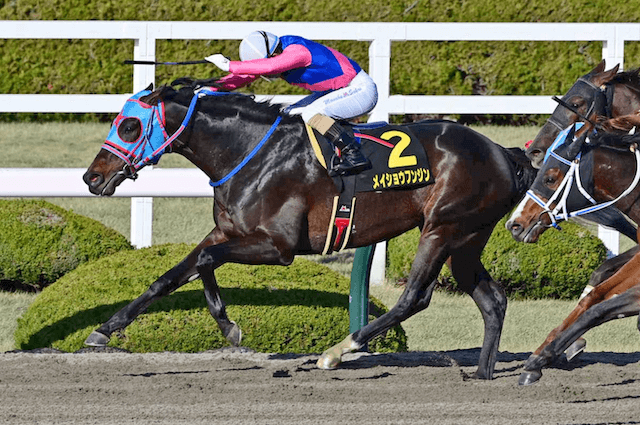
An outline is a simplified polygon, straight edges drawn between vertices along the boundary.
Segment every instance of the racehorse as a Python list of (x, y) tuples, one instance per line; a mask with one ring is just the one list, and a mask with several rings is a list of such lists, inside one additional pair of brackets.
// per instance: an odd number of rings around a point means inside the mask
[[(505, 224), (517, 241), (534, 243), (547, 228), (557, 226), (558, 222), (594, 209), (603, 208), (614, 205), (636, 222), (640, 219), (640, 155), (637, 144), (639, 136), (623, 136), (601, 131), (587, 139), (591, 127), (588, 123), (580, 130), (584, 133), (575, 138), (573, 128), (566, 136), (566, 142), (555, 148), (543, 166), (526, 196)], [(576, 307), (562, 323), (550, 333), (544, 342), (527, 360), (519, 382), (522, 386), (537, 382), (542, 376), (541, 368), (551, 364), (589, 329), (611, 320), (638, 314), (640, 310), (640, 249), (636, 246), (623, 255), (614, 258), (611, 267), (603, 271), (600, 283), (590, 284)], [(616, 122), (625, 121), (629, 124), (640, 125), (640, 116), (610, 120)], [(623, 128), (619, 126), (607, 125), (604, 129)]]
[(582, 117), (597, 116), (612, 118), (633, 114), (640, 109), (640, 82), (639, 69), (618, 73), (619, 65), (605, 72), (605, 60), (602, 60), (595, 68), (588, 73), (580, 77), (560, 100), (559, 104), (531, 143), (526, 149), (526, 155), (531, 159), (533, 166), (540, 169), (547, 150), (552, 144), (560, 131), (564, 130), (574, 123), (580, 121)]
[[(151, 93), (151, 87), (130, 99), (131, 108), (140, 110), (128, 116), (124, 109), (115, 121), (107, 140), (121, 139), (119, 144), (105, 143), (83, 177), (91, 192), (97, 195), (111, 196), (123, 180), (137, 177), (137, 170), (158, 160), (164, 151), (180, 154), (201, 169), (217, 185), (214, 195), (214, 228), (187, 257), (156, 280), (146, 292), (116, 313), (88, 337), (85, 344), (95, 346), (106, 345), (114, 331), (126, 327), (153, 302), (198, 277), (203, 281), (206, 300), (211, 314), (230, 343), (240, 345), (241, 330), (227, 315), (214, 274), (216, 268), (227, 262), (288, 266), (298, 254), (322, 253), (330, 223), (332, 202), (338, 191), (332, 179), (316, 158), (301, 117), (281, 113), (281, 105), (257, 102), (252, 97), (233, 93), (199, 96), (192, 87), (163, 87)], [(536, 174), (521, 149), (505, 149), (465, 126), (446, 121), (412, 123), (400, 126), (400, 132), (412, 133), (426, 153), (435, 182), (417, 189), (364, 192), (359, 195), (347, 248), (367, 246), (392, 238), (416, 227), (421, 229), (419, 247), (403, 293), (395, 306), (386, 313), (321, 354), (318, 367), (329, 369), (339, 366), (343, 354), (360, 349), (371, 339), (425, 308), (429, 305), (437, 276), (446, 260), (460, 288), (473, 298), (482, 313), (485, 332), (475, 377), (481, 379), (492, 379), (507, 303), (504, 289), (493, 280), (480, 261), (481, 253), (498, 221), (521, 199)], [(135, 150), (140, 146), (151, 146), (143, 155)]]

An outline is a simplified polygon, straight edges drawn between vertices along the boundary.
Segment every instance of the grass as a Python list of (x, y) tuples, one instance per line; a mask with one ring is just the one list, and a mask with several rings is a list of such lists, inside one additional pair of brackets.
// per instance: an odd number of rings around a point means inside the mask
[(28, 307), (36, 299), (36, 294), (23, 292), (4, 292), (0, 291), (0, 352), (10, 351), (14, 349), (14, 343), (13, 334), (17, 326), (17, 320)]
[[(444, 292), (436, 291), (428, 308), (405, 321), (402, 325), (407, 335), (409, 349), (416, 351), (440, 351), (481, 347), (483, 334), (483, 321), (479, 310), (469, 296), (449, 294)], [(543, 300), (510, 300), (508, 307), (501, 341), (500, 350), (511, 352), (532, 352), (543, 342), (549, 332), (559, 324), (575, 306), (575, 301)], [(637, 327), (637, 317), (631, 317), (606, 323), (587, 332), (584, 337), (588, 340), (587, 351), (636, 352), (640, 351), (640, 340)], [(388, 306), (393, 306), (404, 289), (395, 285), (385, 284), (371, 287), (371, 294)]]
[[(109, 124), (62, 124), (54, 123), (40, 124), (0, 123), (0, 167), (87, 167), (97, 153), (109, 129)], [(470, 298), (436, 293), (429, 308), (403, 323), (409, 337), (410, 350), (445, 350), (480, 346), (483, 330), (479, 311)], [(211, 198), (154, 198), (153, 243), (179, 242), (198, 243), (213, 227)], [(511, 301), (508, 311), (501, 350), (516, 352), (531, 352), (574, 306), (574, 302), (554, 301)], [(130, 200), (125, 198), (96, 198), (48, 198), (49, 201), (80, 214), (93, 218), (129, 237), (130, 229)], [(635, 319), (631, 318), (608, 323), (588, 332), (589, 349), (595, 351), (640, 351)], [(34, 298), (34, 294), (0, 293), (0, 330), (0, 352), (13, 348), (13, 331), (17, 317)], [(539, 127), (506, 127), (472, 126), (476, 130), (505, 147), (523, 147), (525, 142), (537, 134)], [(330, 257), (312, 256), (312, 260), (322, 263), (349, 277), (353, 255), (353, 250)], [(388, 284), (371, 288), (372, 294), (389, 306), (394, 305), (401, 290)], [(160, 163), (161, 167), (192, 167), (189, 163), (178, 155), (165, 155)]]

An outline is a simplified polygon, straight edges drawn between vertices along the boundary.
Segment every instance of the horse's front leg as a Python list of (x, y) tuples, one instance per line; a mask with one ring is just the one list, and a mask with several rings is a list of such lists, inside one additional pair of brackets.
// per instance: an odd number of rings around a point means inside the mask
[(341, 363), (343, 354), (356, 351), (365, 345), (369, 340), (395, 326), (414, 314), (424, 309), (429, 305), (432, 293), (435, 286), (435, 280), (448, 256), (443, 228), (429, 232), (423, 232), (415, 259), (411, 269), (408, 281), (402, 294), (394, 307), (378, 318), (354, 333), (347, 336), (344, 340), (325, 351), (317, 361), (317, 367), (324, 369), (334, 369)]
[(206, 238), (177, 265), (165, 273), (152, 284), (146, 292), (116, 313), (106, 322), (96, 330), (92, 332), (84, 343), (89, 346), (103, 346), (107, 345), (113, 332), (124, 328), (134, 321), (136, 317), (142, 313), (155, 301), (171, 293), (188, 282), (197, 278), (198, 274), (196, 270), (196, 265), (198, 257), (202, 249), (214, 243), (218, 243), (224, 239), (223, 235), (218, 231), (215, 228)]
[(210, 314), (216, 321), (226, 339), (232, 344), (236, 346), (240, 344), (242, 336), (241, 330), (237, 324), (228, 318), (225, 306), (220, 294), (220, 290), (214, 273), (215, 269), (228, 262), (248, 264), (290, 265), (294, 258), (293, 252), (289, 245), (284, 243), (278, 244), (269, 236), (261, 233), (230, 240), (224, 243), (207, 247), (200, 253), (196, 267), (199, 275), (204, 285), (205, 296)]
[[(620, 268), (634, 257), (640, 250), (640, 245), (636, 245), (636, 246), (617, 256), (607, 260), (591, 274), (589, 281), (578, 301), (580, 301), (587, 296), (589, 292), (616, 273)], [(571, 361), (580, 355), (585, 350), (587, 343), (584, 338), (578, 338), (565, 352), (567, 361)]]
[[(542, 368), (551, 364), (556, 360), (560, 353), (557, 353), (558, 341), (576, 322), (585, 320), (581, 317), (588, 312), (597, 310), (591, 310), (594, 306), (613, 297), (617, 298), (637, 285), (640, 280), (640, 255), (636, 254), (633, 258), (621, 267), (615, 274), (598, 285), (584, 297), (562, 323), (550, 333), (543, 343), (529, 358), (525, 364), (525, 370), (520, 380), (521, 385), (527, 385), (535, 382), (540, 379)], [(579, 333), (571, 342), (575, 341), (583, 333)], [(562, 349), (568, 348), (570, 343)]]
[(524, 366), (524, 370), (519, 379), (519, 385), (530, 385), (538, 381), (542, 375), (542, 368), (550, 365), (575, 341), (587, 331), (608, 321), (629, 316), (638, 315), (640, 311), (640, 286), (635, 286), (620, 294), (594, 305), (587, 310), (553, 340), (544, 347), (539, 354), (530, 356)]

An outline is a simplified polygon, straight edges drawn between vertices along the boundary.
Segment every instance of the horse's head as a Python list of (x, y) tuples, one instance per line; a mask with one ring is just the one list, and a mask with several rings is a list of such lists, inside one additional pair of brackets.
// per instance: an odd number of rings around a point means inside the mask
[(619, 65), (605, 72), (605, 61), (603, 60), (589, 73), (579, 78), (576, 82), (562, 98), (555, 110), (530, 145), (526, 148), (526, 154), (530, 159), (534, 167), (539, 168), (542, 164), (546, 151), (556, 138), (559, 132), (586, 117), (598, 115), (610, 117), (610, 113), (612, 93), (608, 87), (608, 83), (615, 77), (619, 69)]
[(156, 164), (166, 147), (167, 134), (165, 128), (164, 105), (159, 99), (161, 89), (152, 93), (152, 84), (146, 89), (129, 98), (119, 115), (114, 120), (110, 131), (101, 149), (85, 173), (83, 179), (93, 194), (109, 196), (115, 192), (116, 187), (127, 178), (136, 179), (137, 171), (148, 164)]
[[(575, 161), (583, 146), (592, 126), (577, 123), (561, 132), (549, 149), (549, 155), (545, 160), (534, 182), (507, 222), (506, 227), (511, 233), (514, 239), (521, 242), (534, 243), (545, 230), (550, 227), (557, 227), (558, 221), (567, 219), (567, 203), (574, 201), (570, 199), (571, 189), (575, 185), (574, 173), (579, 164)], [(576, 128), (582, 128), (576, 134)]]

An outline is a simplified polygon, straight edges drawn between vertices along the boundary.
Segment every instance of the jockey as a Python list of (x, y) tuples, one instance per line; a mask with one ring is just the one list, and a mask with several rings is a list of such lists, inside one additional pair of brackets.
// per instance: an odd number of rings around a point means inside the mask
[(370, 168), (372, 164), (360, 153), (357, 142), (338, 123), (335, 119), (350, 119), (370, 112), (377, 104), (377, 88), (375, 83), (370, 77), (356, 62), (335, 50), (310, 40), (298, 36), (286, 35), (280, 37), (264, 31), (257, 31), (250, 34), (241, 42), (239, 50), (240, 61), (231, 61), (221, 54), (215, 54), (204, 58), (222, 70), (231, 73), (217, 81), (222, 90), (230, 91), (248, 85), (260, 77), (267, 79), (281, 78), (291, 84), (310, 90), (313, 93), (285, 109), (287, 113), (300, 115), (305, 122), (327, 137), (341, 152), (341, 162), (332, 170), (332, 174), (351, 174)]

